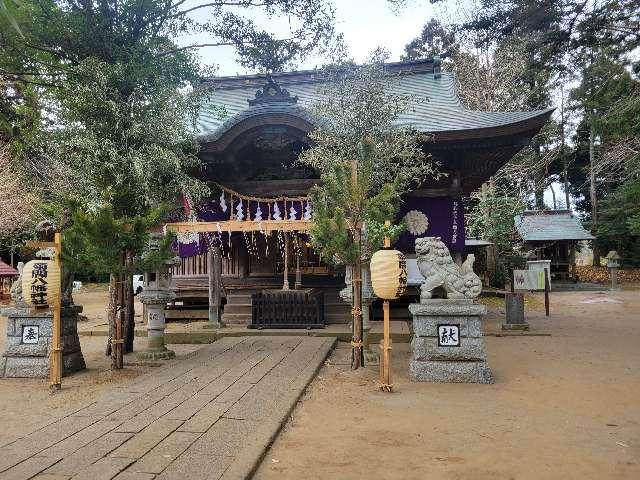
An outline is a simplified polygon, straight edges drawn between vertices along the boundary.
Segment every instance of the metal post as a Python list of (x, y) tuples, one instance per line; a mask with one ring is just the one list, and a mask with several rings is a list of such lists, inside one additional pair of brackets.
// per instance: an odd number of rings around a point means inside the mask
[[(61, 328), (61, 306), (62, 286), (61, 284), (53, 309), (53, 318), (52, 345), (50, 361), (50, 390), (61, 390), (62, 366)], [(61, 266), (61, 253), (62, 249), (60, 233), (55, 233), (54, 240), (54, 261), (59, 269)]]

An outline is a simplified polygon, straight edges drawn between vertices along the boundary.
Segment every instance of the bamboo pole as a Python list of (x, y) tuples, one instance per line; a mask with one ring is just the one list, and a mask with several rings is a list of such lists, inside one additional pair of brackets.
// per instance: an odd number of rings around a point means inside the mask
[[(392, 342), (390, 335), (390, 304), (389, 300), (384, 300), (383, 305), (383, 338), (380, 343), (381, 347), (380, 352), (380, 388), (384, 391), (391, 391), (393, 387), (390, 376), (390, 370)], [(384, 238), (384, 248), (387, 249), (391, 247), (391, 241), (390, 237), (386, 236)], [(390, 227), (390, 221), (385, 221), (385, 226)]]
[[(61, 324), (61, 309), (62, 283), (60, 289), (56, 298), (53, 310), (53, 329), (52, 346), (50, 360), (50, 390), (55, 391), (61, 389), (62, 368)], [(55, 233), (54, 240), (54, 263), (61, 269), (61, 257), (62, 249), (60, 233)]]
[[(362, 313), (362, 276), (361, 272), (362, 268), (361, 261), (361, 228), (360, 223), (354, 220), (353, 234), (353, 238), (357, 253), (355, 261), (352, 270), (352, 312), (353, 320), (352, 353), (352, 360), (351, 367), (354, 371), (364, 365), (364, 353), (362, 341), (363, 322)], [(351, 160), (352, 187), (355, 192), (358, 188), (358, 163), (356, 159)]]

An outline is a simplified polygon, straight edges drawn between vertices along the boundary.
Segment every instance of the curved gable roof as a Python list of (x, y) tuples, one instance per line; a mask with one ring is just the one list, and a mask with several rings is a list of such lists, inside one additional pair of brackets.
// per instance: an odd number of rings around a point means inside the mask
[[(399, 74), (393, 82), (393, 92), (410, 96), (411, 100), (409, 107), (396, 121), (397, 125), (435, 134), (437, 139), (480, 138), (539, 129), (548, 119), (553, 109), (512, 112), (488, 112), (468, 110), (461, 103), (455, 92), (455, 78), (452, 73), (440, 72), (438, 62), (431, 59), (411, 62), (401, 62), (386, 64), (390, 73)], [(235, 125), (252, 116), (272, 113), (298, 116), (308, 122), (317, 125), (311, 113), (311, 106), (324, 98), (318, 88), (327, 81), (320, 71), (299, 71), (271, 75), (273, 79), (293, 96), (299, 97), (297, 103), (270, 103), (250, 106), (248, 100), (254, 98), (256, 90), (264, 86), (266, 75), (258, 75), (231, 77), (220, 77), (209, 80), (214, 86), (214, 91), (200, 116), (197, 125), (201, 142), (214, 142)], [(224, 109), (226, 116), (219, 115), (220, 106)]]
[(579, 219), (568, 210), (552, 210), (548, 211), (526, 211), (519, 215), (515, 216), (514, 220), (517, 231), (524, 241), (529, 241), (582, 240), (593, 240), (595, 237), (585, 230)]

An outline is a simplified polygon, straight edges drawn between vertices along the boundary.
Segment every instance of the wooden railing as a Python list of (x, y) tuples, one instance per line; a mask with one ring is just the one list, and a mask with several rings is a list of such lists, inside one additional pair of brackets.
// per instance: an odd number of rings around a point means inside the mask
[[(181, 263), (172, 268), (172, 274), (174, 277), (187, 276), (208, 276), (207, 258), (207, 254), (202, 254), (191, 257), (181, 259)], [(231, 258), (223, 257), (222, 262), (222, 276), (239, 276), (239, 264), (237, 256)]]

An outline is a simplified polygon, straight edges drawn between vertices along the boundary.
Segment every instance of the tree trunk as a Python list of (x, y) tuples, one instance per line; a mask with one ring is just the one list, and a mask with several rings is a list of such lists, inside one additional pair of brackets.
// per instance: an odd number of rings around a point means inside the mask
[(105, 351), (105, 356), (113, 356), (112, 342), (114, 338), (114, 326), (116, 322), (115, 318), (117, 310), (117, 295), (116, 291), (117, 287), (117, 280), (115, 274), (110, 274), (109, 279), (109, 302), (107, 310), (108, 327), (109, 329), (108, 339)]
[(124, 299), (124, 281), (122, 273), (121, 274), (116, 275), (116, 311), (114, 317), (112, 348), (112, 369), (123, 369), (123, 341)]
[[(535, 208), (542, 211), (545, 207), (544, 199), (545, 181), (544, 172), (541, 168), (540, 171), (535, 177), (534, 180), (534, 186)], [(539, 169), (541, 161), (541, 154), (539, 142), (536, 140), (533, 147), (534, 149), (536, 165)]]
[[(135, 321), (135, 315), (134, 296), (132, 275), (127, 274), (124, 280), (124, 341), (124, 353), (130, 353), (134, 351)], [(131, 254), (127, 252), (126, 259), (127, 267), (132, 263)], [(128, 267), (125, 271), (129, 272)]]
[(564, 89), (561, 85), (561, 92), (562, 96), (561, 105), (561, 153), (563, 165), (563, 179), (564, 183), (565, 203), (565, 208), (568, 210), (571, 210), (570, 197), (568, 175), (568, 164), (567, 157), (565, 149), (565, 128), (564, 99)]
[[(111, 355), (111, 360), (112, 369), (123, 369), (123, 352), (124, 348), (123, 332), (125, 312), (125, 276), (123, 268), (119, 274), (110, 274), (110, 291), (108, 312), (109, 324), (109, 343), (107, 346), (107, 355)], [(121, 253), (121, 265), (124, 266), (126, 261), (125, 252)]]
[[(589, 139), (589, 153), (590, 175), (590, 188), (589, 188), (591, 207), (591, 212), (592, 230), (597, 231), (598, 222), (597, 201), (595, 169), (596, 158), (595, 157), (595, 131), (592, 123), (590, 128)], [(600, 253), (597, 238), (592, 242), (593, 254), (593, 266), (600, 266)]]

